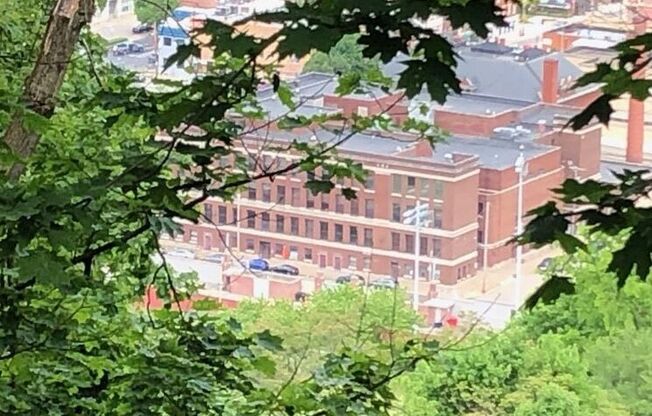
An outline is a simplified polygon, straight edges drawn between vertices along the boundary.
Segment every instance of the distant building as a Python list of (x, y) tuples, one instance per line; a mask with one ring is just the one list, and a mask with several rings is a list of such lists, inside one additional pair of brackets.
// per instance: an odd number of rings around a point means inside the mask
[[(212, 51), (208, 48), (201, 48), (200, 56), (191, 58), (183, 64), (165, 69), (167, 60), (176, 52), (177, 46), (190, 42), (193, 32), (201, 27), (207, 19), (215, 20), (228, 24), (242, 19), (256, 12), (260, 12), (277, 8), (283, 5), (281, 0), (255, 0), (245, 1), (220, 2), (218, 6), (210, 8), (183, 6), (174, 10), (172, 14), (158, 29), (158, 67), (159, 73), (166, 77), (181, 79), (189, 79), (198, 74), (206, 72), (213, 57)], [(277, 63), (280, 75), (285, 78), (293, 77), (299, 74), (308, 58), (297, 59), (293, 57), (288, 57), (279, 62), (272, 52), (276, 45), (271, 45), (260, 57), (258, 64)], [(265, 39), (271, 36), (281, 29), (282, 25), (252, 21), (238, 27), (239, 30), (252, 36)], [(185, 2), (184, 4), (208, 4), (210, 2)], [(200, 43), (208, 43), (208, 39), (199, 39)]]
[(591, 0), (538, 0), (531, 8), (530, 14), (547, 15), (551, 16), (568, 17), (575, 15), (581, 15), (591, 10), (593, 1)]
[[(492, 265), (513, 257), (514, 245), (510, 243), (515, 231), (517, 183), (514, 162), (522, 151), (528, 164), (524, 187), (525, 212), (550, 200), (554, 189), (567, 177), (587, 178), (599, 175), (601, 129), (595, 124), (576, 132), (561, 129), (568, 119), (596, 96), (596, 88), (568, 89), (580, 71), (562, 56), (538, 50), (516, 51), (485, 45), (475, 50), (462, 49), (458, 76), (464, 81), (465, 93), (449, 97), (445, 105), (433, 104), (425, 94), (409, 102), (402, 100), (398, 92), (387, 94), (380, 90), (341, 97), (334, 92), (336, 83), (331, 74), (308, 74), (298, 77), (292, 84), (303, 106), (296, 110), (299, 114), (332, 113), (369, 115), (384, 112), (399, 121), (409, 113), (426, 118), (451, 132), (451, 136), (433, 148), (404, 134), (371, 131), (353, 136), (340, 147), (340, 154), (362, 163), (372, 174), (366, 184), (338, 183), (359, 188), (358, 200), (347, 201), (336, 191), (328, 195), (314, 197), (302, 187), (312, 174), (285, 175), (251, 185), (234, 204), (214, 200), (206, 201), (205, 212), (218, 226), (210, 224), (186, 225), (183, 239), (206, 249), (236, 247), (242, 252), (268, 257), (290, 258), (337, 270), (345, 269), (397, 276), (410, 276), (413, 270), (414, 228), (402, 224), (402, 214), (419, 201), (432, 209), (431, 221), (421, 233), (421, 277), (433, 276), (433, 264), (442, 283), (451, 284), (474, 274), (483, 264)], [(327, 129), (284, 131), (272, 126), (268, 132), (245, 135), (244, 144), (256, 158), (251, 161), (251, 170), (266, 166), (284, 166), (297, 156), (273, 151), (258, 151), (262, 143), (282, 144), (292, 140), (319, 141), (332, 140), (335, 134)], [(268, 86), (258, 93), (262, 105), (271, 120), (287, 111)], [(388, 66), (388, 74), (400, 72), (401, 64), (396, 62)], [(414, 109), (429, 105), (426, 115)]]
[(107, 0), (103, 8), (98, 8), (93, 19), (94, 23), (107, 21), (111, 19), (116, 18), (127, 15), (133, 15), (134, 11), (133, 0)]

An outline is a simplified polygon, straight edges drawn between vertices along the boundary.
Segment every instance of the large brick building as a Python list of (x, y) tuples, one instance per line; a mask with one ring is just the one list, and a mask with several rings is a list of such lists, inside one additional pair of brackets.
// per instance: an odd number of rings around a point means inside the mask
[[(595, 95), (595, 90), (570, 91), (565, 88), (578, 71), (560, 55), (510, 53), (488, 54), (484, 52), (461, 50), (462, 56), (469, 65), (481, 65), (483, 70), (460, 66), (457, 74), (467, 86), (464, 94), (451, 97), (445, 105), (434, 104), (422, 97), (406, 103), (397, 93), (387, 95), (381, 91), (340, 97), (334, 93), (336, 83), (330, 74), (308, 74), (297, 78), (293, 85), (303, 105), (298, 111), (308, 114), (330, 112), (373, 114), (384, 112), (399, 120), (412, 113), (428, 118), (451, 132), (451, 136), (432, 148), (405, 135), (371, 132), (353, 135), (339, 147), (339, 154), (362, 163), (371, 173), (366, 184), (340, 182), (337, 186), (353, 186), (359, 190), (357, 199), (348, 202), (337, 189), (328, 195), (312, 196), (302, 185), (312, 175), (322, 175), (319, 171), (308, 174), (289, 174), (253, 184), (232, 204), (215, 199), (205, 202), (204, 213), (213, 223), (187, 224), (182, 239), (206, 249), (230, 247), (252, 255), (294, 259), (326, 268), (355, 270), (395, 276), (412, 275), (414, 259), (414, 227), (401, 224), (402, 213), (419, 203), (428, 205), (432, 213), (430, 223), (421, 231), (421, 276), (426, 278), (432, 275), (434, 264), (441, 283), (452, 284), (474, 273), (486, 263), (491, 265), (512, 257), (514, 248), (509, 242), (516, 230), (517, 178), (513, 163), (522, 151), (528, 165), (524, 186), (524, 205), (526, 212), (552, 198), (552, 192), (567, 176), (588, 177), (599, 173), (600, 129), (594, 125), (576, 133), (560, 129), (570, 116)], [(243, 137), (243, 145), (253, 157), (250, 169), (289, 163), (296, 155), (277, 152), (278, 145), (294, 140), (332, 142), (337, 134), (330, 128), (284, 131), (272, 126), (262, 134), (261, 130)], [(260, 91), (261, 104), (272, 119), (282, 113), (283, 108), (269, 88)], [(424, 115), (413, 108), (425, 103), (431, 110)]]

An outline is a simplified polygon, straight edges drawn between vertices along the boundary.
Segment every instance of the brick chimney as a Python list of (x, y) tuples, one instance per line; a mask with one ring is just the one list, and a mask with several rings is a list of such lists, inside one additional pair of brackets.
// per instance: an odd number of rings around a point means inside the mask
[[(626, 161), (633, 163), (643, 163), (644, 127), (644, 102), (630, 97), (629, 102), (627, 138), (626, 157)], [(646, 33), (646, 21), (636, 21), (634, 25), (632, 37)], [(644, 70), (636, 74), (635, 77), (643, 77)]]
[(541, 95), (542, 101), (545, 103), (556, 103), (558, 97), (559, 81), (559, 63), (557, 59), (553, 58), (545, 58), (543, 64), (543, 75)]

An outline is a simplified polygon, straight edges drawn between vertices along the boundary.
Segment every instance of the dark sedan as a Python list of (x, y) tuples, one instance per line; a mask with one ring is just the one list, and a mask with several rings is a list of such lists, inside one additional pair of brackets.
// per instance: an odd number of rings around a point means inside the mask
[(285, 264), (282, 265), (274, 266), (269, 269), (272, 272), (288, 275), (296, 276), (300, 273), (298, 268), (294, 266)]

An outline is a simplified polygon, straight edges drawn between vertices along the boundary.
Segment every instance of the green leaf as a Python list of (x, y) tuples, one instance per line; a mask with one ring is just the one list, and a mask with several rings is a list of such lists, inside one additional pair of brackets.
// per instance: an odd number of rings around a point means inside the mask
[(525, 301), (524, 306), (527, 309), (533, 309), (538, 303), (546, 304), (550, 304), (557, 300), (564, 294), (570, 295), (575, 293), (576, 290), (575, 285), (568, 277), (553, 276), (548, 279)]

